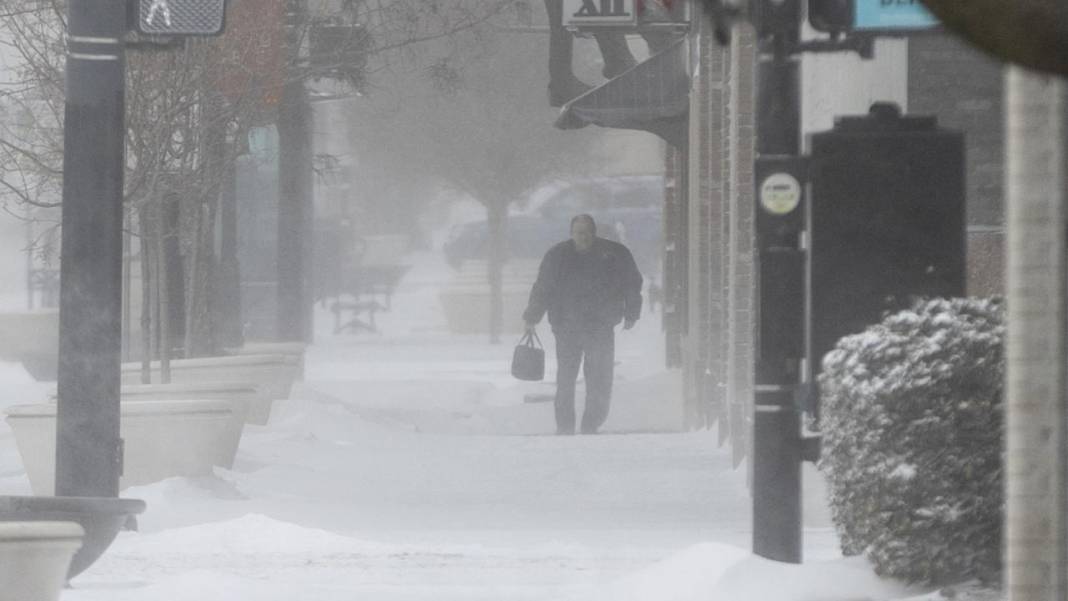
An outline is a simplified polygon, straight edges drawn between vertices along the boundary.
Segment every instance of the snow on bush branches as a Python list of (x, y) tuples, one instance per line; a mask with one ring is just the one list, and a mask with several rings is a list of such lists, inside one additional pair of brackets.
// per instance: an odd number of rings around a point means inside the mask
[(988, 578), (999, 570), (1000, 520), (1002, 505), (1001, 462), (1004, 313), (999, 299), (930, 300), (891, 316), (862, 333), (844, 338), (823, 360), (821, 385), (823, 449), (820, 467), (828, 479), (832, 514), (846, 555), (866, 554), (879, 574), (914, 582), (941, 584), (973, 577)]

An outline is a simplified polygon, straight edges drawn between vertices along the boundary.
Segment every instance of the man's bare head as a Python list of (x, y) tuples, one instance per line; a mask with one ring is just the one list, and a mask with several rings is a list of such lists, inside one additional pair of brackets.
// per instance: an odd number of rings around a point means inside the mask
[(571, 221), (571, 238), (576, 248), (580, 252), (585, 252), (592, 248), (593, 243), (596, 236), (596, 224), (592, 216), (588, 214), (581, 214), (574, 217)]

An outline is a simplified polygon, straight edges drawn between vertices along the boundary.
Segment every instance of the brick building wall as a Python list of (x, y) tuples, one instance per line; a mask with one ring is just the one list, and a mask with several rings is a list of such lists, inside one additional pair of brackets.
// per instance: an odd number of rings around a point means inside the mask
[(908, 108), (910, 113), (936, 115), (941, 127), (964, 131), (966, 139), (966, 159), (968, 224), (978, 226), (1002, 225), (1003, 184), (1002, 180), (1004, 139), (1003, 122), (1003, 92), (1002, 69), (1000, 64), (948, 35), (926, 35), (911, 38), (909, 44)]
[(1003, 77), (1001, 64), (947, 35), (926, 35), (912, 38), (909, 43), (909, 113), (937, 115), (940, 126), (964, 132), (966, 148), (967, 208), (967, 280), (968, 294), (982, 296), (1004, 293), (1003, 274), (1004, 237), (1001, 227), (1003, 220), (1004, 121), (1003, 116)]

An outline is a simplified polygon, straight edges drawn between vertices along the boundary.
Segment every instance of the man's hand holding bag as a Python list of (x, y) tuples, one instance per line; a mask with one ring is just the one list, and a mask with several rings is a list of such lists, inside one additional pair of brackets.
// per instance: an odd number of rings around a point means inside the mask
[(528, 329), (514, 350), (511, 371), (512, 375), (519, 380), (528, 381), (539, 381), (544, 378), (545, 356), (540, 340), (533, 329)]

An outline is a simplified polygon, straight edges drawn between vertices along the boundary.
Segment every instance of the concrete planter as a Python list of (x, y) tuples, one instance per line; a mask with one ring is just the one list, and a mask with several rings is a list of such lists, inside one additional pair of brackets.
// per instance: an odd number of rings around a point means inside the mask
[[(53, 521), (77, 523), (84, 531), (81, 547), (75, 554), (66, 575), (69, 580), (86, 569), (102, 555), (114, 540), (120, 530), (136, 523), (135, 516), (144, 512), (146, 505), (143, 500), (119, 498), (25, 496), (0, 496), (0, 522), (46, 522)], [(25, 597), (15, 597), (20, 600)]]
[(0, 360), (20, 362), (35, 379), (45, 381), (53, 381), (57, 379), (59, 316), (58, 310), (43, 309), (34, 311), (0, 313)]
[(136, 402), (167, 402), (191, 399), (228, 402), (231, 406), (230, 429), (226, 437), (227, 444), (217, 446), (220, 452), (215, 464), (221, 467), (232, 468), (246, 421), (252, 412), (269, 411), (269, 402), (265, 401), (255, 386), (249, 383), (195, 383), (173, 384), (128, 385), (121, 387), (121, 399), (123, 403)]
[[(222, 461), (227, 454), (236, 450), (240, 435), (233, 432), (233, 413), (230, 403), (223, 401), (194, 400), (190, 401), (146, 401), (121, 403), (121, 435), (125, 444), (124, 471), (120, 484), (121, 488), (158, 481), (169, 477), (206, 475), (212, 473), (212, 466)], [(15, 435), (16, 443), (35, 495), (54, 495), (54, 481), (57, 404), (16, 405), (7, 409), (7, 421)]]
[[(151, 401), (167, 401), (187, 399), (226, 401), (232, 404), (234, 426), (238, 439), (250, 414), (261, 414), (270, 411), (270, 401), (264, 398), (254, 384), (241, 382), (206, 382), (204, 383), (183, 383), (136, 385), (123, 385), (121, 389), (121, 398), (123, 402)], [(218, 464), (229, 468), (230, 464)]]
[[(466, 261), (455, 279), (442, 288), (439, 293), (439, 299), (443, 307), (450, 332), (457, 334), (479, 334), (488, 332), (491, 300), (490, 287), (487, 280), (487, 267), (484, 261)], [(502, 293), (503, 309), (502, 329), (504, 334), (517, 334), (523, 330), (522, 315), (527, 306), (532, 285), (537, 275), (538, 263), (529, 261), (513, 261), (506, 264), (503, 269)]]
[[(463, 285), (454, 284), (440, 291), (439, 298), (443, 308), (450, 332), (456, 334), (481, 334), (488, 333), (491, 305), (491, 296), (488, 286)], [(529, 298), (530, 286), (510, 286), (506, 284), (502, 288), (503, 313), (502, 322), (502, 333), (507, 334), (519, 334), (523, 328), (522, 316)]]
[(81, 526), (72, 522), (34, 521), (0, 522), (0, 597), (20, 601), (57, 601), (65, 584), (73, 556), (81, 546), (84, 532)]
[(304, 356), (307, 348), (307, 344), (302, 342), (246, 342), (243, 346), (235, 348), (228, 348), (223, 351), (228, 355), (236, 356), (255, 355), (289, 355), (298, 357), (299, 370), (298, 379), (302, 379), (304, 374)]
[[(254, 382), (264, 402), (252, 405), (246, 419), (247, 423), (261, 425), (266, 424), (269, 419), (271, 402), (288, 399), (293, 382), (301, 376), (302, 359), (296, 355), (278, 354), (252, 354), (229, 356), (171, 360), (171, 382), (176, 383)], [(122, 382), (124, 386), (141, 384), (141, 363), (127, 363), (122, 365)], [(152, 362), (152, 378), (154, 382), (159, 382), (159, 362)]]

